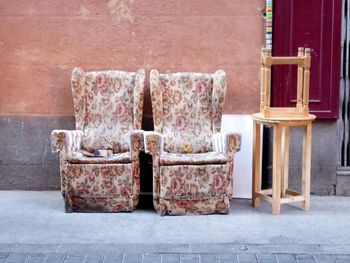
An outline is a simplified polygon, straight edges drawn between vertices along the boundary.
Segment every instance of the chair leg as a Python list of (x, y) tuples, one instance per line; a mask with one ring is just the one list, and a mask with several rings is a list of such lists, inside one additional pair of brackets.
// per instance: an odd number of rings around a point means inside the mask
[(311, 162), (311, 154), (312, 132), (312, 125), (310, 122), (305, 128), (303, 138), (303, 156), (302, 177), (302, 195), (303, 195), (305, 199), (303, 207), (305, 211), (308, 211), (310, 207), (310, 184)]
[(281, 149), (282, 163), (282, 178), (281, 176), (282, 182), (282, 197), (286, 197), (286, 191), (288, 188), (289, 167), (289, 146), (290, 142), (289, 138), (290, 138), (289, 128), (288, 126), (284, 126), (282, 129), (282, 145)]
[(253, 129), (253, 160), (252, 189), (252, 206), (255, 207), (259, 207), (260, 203), (260, 199), (255, 194), (261, 190), (261, 144), (260, 127), (261, 125), (255, 121), (254, 120)]
[(281, 191), (281, 141), (282, 129), (280, 125), (274, 125), (273, 144), (273, 180), (272, 184), (273, 184), (272, 188), (273, 192), (272, 196), (273, 200), (272, 205), (272, 213), (276, 215), (280, 214), (280, 209), (281, 203), (280, 205)]

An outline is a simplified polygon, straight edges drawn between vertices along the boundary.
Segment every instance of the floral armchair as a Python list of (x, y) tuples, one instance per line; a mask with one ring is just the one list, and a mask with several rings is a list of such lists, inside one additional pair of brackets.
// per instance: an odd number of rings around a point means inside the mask
[[(140, 130), (142, 117), (145, 74), (143, 69), (136, 72), (108, 71), (84, 72), (79, 68), (75, 68), (72, 73), (72, 92), (74, 103), (76, 130), (71, 131), (59, 130), (54, 130), (51, 135), (53, 151), (59, 151), (61, 183), (61, 189), (65, 202), (66, 212), (105, 212), (132, 211), (137, 206), (140, 189), (139, 166), (139, 153), (143, 143), (143, 131)], [(108, 151), (109, 155), (95, 157), (96, 153)]]
[(225, 99), (226, 87), (226, 80), (225, 71), (219, 70), (213, 74), (195, 73), (182, 73), (160, 74), (156, 70), (152, 70), (150, 76), (150, 84), (154, 125), (154, 132), (145, 132), (145, 151), (153, 156), (153, 188), (154, 208), (163, 215), (168, 214), (174, 215), (195, 214), (228, 213), (232, 196), (233, 184), (232, 178), (234, 154), (240, 150), (241, 140), (240, 134), (234, 133), (220, 133), (222, 113)]

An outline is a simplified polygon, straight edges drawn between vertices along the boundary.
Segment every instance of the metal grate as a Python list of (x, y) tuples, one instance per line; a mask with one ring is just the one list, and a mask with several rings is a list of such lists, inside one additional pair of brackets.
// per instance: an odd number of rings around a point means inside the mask
[(350, 135), (349, 131), (350, 115), (350, 102), (349, 93), (350, 85), (349, 80), (350, 46), (350, 10), (349, 3), (350, 5), (350, 0), (343, 0), (342, 25), (341, 48), (341, 72), (340, 95), (340, 107), (339, 130), (340, 148), (339, 159), (339, 165), (344, 168), (346, 167), (350, 169)]

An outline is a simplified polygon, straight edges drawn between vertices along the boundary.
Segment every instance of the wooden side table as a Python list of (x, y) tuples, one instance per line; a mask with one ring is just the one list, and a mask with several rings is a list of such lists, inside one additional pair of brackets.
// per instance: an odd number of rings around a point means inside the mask
[[(303, 202), (303, 207), (305, 211), (309, 210), (310, 202), (310, 183), (311, 161), (312, 122), (315, 120), (316, 116), (311, 114), (305, 117), (296, 117), (264, 118), (262, 113), (256, 113), (252, 115), (254, 124), (253, 133), (253, 172), (252, 201), (253, 207), (258, 207), (260, 203), (260, 199), (265, 200), (272, 203), (272, 214), (280, 214), (280, 210), (281, 204), (299, 202)], [(289, 163), (289, 128), (296, 126), (304, 126), (303, 139), (302, 176), (302, 192), (300, 193), (294, 190), (288, 189)], [(272, 189), (261, 190), (261, 125), (273, 126), (273, 168)]]

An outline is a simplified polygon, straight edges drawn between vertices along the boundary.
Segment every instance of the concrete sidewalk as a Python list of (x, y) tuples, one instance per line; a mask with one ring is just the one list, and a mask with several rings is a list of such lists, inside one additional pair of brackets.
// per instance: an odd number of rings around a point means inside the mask
[[(65, 213), (60, 192), (0, 191), (0, 262), (18, 262), (12, 258), (22, 258), (23, 262), (33, 262), (31, 257), (37, 257), (35, 262), (42, 262), (51, 255), (60, 255), (68, 262), (102, 262), (102, 258), (115, 257), (121, 257), (123, 261), (114, 260), (113, 262), (141, 262), (142, 258), (148, 262), (183, 262), (259, 262), (280, 262), (337, 262), (350, 262), (350, 198), (342, 197), (311, 197), (311, 212), (305, 212), (296, 206), (282, 206), (282, 215), (272, 216), (270, 204), (262, 202), (261, 207), (257, 209), (252, 208), (249, 200), (233, 200), (230, 215), (188, 216), (160, 216), (151, 209), (139, 209), (131, 213), (101, 214)], [(179, 259), (174, 261), (161, 260), (162, 257), (173, 257)], [(129, 256), (136, 257), (136, 261), (126, 261)], [(95, 261), (89, 259), (93, 254), (100, 259)], [(293, 261), (277, 260), (287, 256)], [(210, 257), (212, 261), (205, 260)]]

